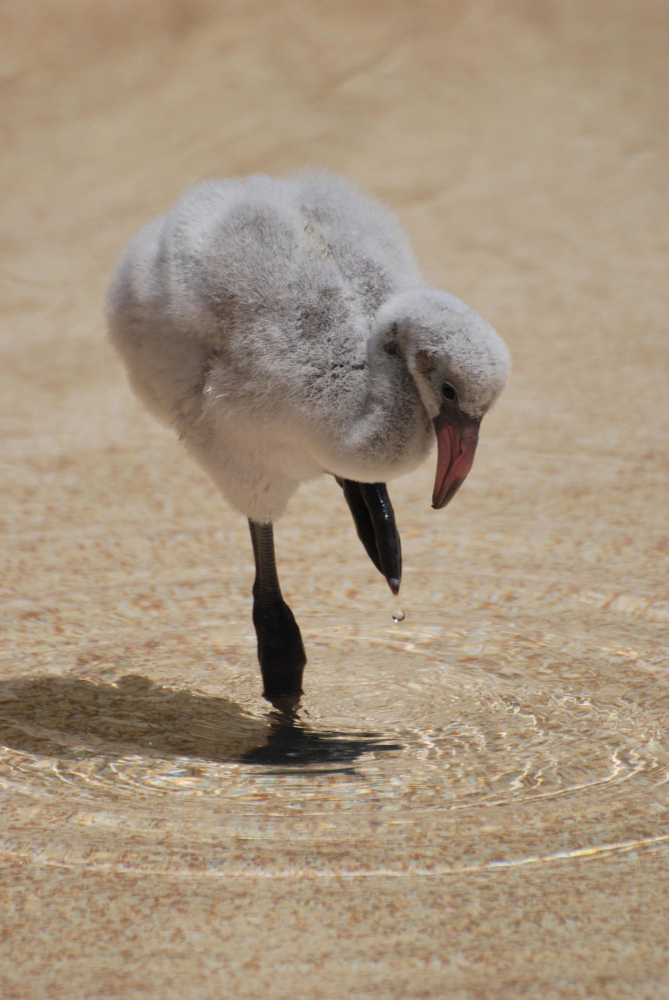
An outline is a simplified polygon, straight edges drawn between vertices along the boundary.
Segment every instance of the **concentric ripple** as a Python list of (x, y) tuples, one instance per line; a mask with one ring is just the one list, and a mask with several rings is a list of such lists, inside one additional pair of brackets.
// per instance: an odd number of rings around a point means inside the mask
[[(303, 631), (310, 652), (305, 703), (299, 718), (291, 722), (273, 713), (259, 696), (252, 634), (239, 632), (235, 644), (225, 643), (219, 626), (204, 626), (190, 635), (164, 633), (118, 652), (100, 647), (81, 655), (77, 670), (11, 680), (0, 685), (0, 782), (22, 793), (27, 805), (49, 809), (56, 819), (48, 845), (50, 859), (59, 862), (55, 826), (62, 830), (62, 863), (104, 864), (103, 830), (127, 839), (127, 866), (140, 871), (166, 867), (192, 872), (218, 865), (225, 871), (270, 870), (297, 864), (289, 845), (300, 845), (299, 866), (308, 867), (308, 848), (318, 844), (320, 861), (330, 848), (336, 870), (350, 864), (357, 839), (377, 837), (384, 867), (406, 865), (407, 842), (402, 833), (420, 814), (423, 828), (434, 832), (418, 851), (424, 865), (450, 823), (502, 808), (521, 823), (528, 805), (536, 812), (556, 798), (574, 797), (574, 809), (596, 810), (598, 801), (636, 783), (667, 786), (669, 743), (662, 722), (664, 705), (645, 703), (632, 685), (597, 685), (588, 666), (596, 656), (598, 678), (608, 655), (620, 680), (620, 650), (589, 650), (582, 641), (430, 627), (371, 629), (349, 625), (323, 630), (314, 618)], [(170, 676), (187, 677), (189, 657), (212, 681), (202, 690), (174, 686)], [(73, 823), (77, 827), (76, 848), (66, 838)], [(21, 853), (10, 832), (5, 849)]]

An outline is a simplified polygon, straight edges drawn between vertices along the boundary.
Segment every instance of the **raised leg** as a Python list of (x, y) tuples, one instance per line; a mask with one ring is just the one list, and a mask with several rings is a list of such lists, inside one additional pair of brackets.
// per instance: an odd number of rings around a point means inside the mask
[(272, 524), (261, 524), (249, 520), (256, 570), (256, 575), (253, 590), (253, 619), (258, 641), (258, 654), (264, 685), (263, 696), (281, 711), (290, 713), (298, 706), (302, 692), (302, 677), (306, 659), (300, 631), (291, 610), (282, 597), (276, 567)]
[(393, 594), (398, 594), (400, 586), (402, 566), (401, 557), (401, 543), (395, 521), (394, 512), (384, 483), (361, 483), (336, 477), (337, 482), (341, 487), (352, 514), (358, 535), (374, 565), (384, 575)]

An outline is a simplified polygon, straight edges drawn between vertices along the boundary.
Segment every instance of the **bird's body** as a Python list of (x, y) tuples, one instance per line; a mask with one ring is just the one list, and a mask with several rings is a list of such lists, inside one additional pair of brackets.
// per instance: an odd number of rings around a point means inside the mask
[[(259, 578), (269, 580), (262, 606), (287, 608), (281, 597), (273, 561), (259, 527), (276, 521), (300, 482), (329, 472), (339, 478), (366, 549), (395, 591), (399, 586), (399, 542), (384, 482), (419, 466), (437, 437), (439, 456), (433, 506), (444, 507), (462, 482), (473, 462), (480, 420), (502, 389), (508, 373), (508, 351), (493, 329), (458, 298), (425, 285), (406, 238), (394, 216), (338, 175), (310, 169), (280, 181), (263, 175), (200, 184), (183, 195), (169, 213), (146, 225), (129, 244), (113, 276), (108, 302), (109, 331), (136, 392), (154, 414), (173, 427), (233, 507), (250, 519)], [(277, 658), (279, 646), (268, 639), (285, 625), (258, 625), (261, 664)], [(375, 494), (362, 484), (375, 484), (383, 489)]]
[(413, 469), (425, 458), (435, 435), (407, 370), (386, 353), (375, 366), (368, 349), (374, 318), (381, 304), (396, 293), (423, 284), (407, 240), (391, 214), (335, 175), (310, 171), (282, 181), (259, 175), (243, 180), (204, 183), (186, 193), (169, 213), (140, 230), (122, 258), (111, 286), (109, 315), (112, 338), (126, 362), (135, 389), (158, 418), (174, 426), (233, 506), (256, 521), (275, 521), (300, 482), (326, 472), (368, 482), (382, 481)]

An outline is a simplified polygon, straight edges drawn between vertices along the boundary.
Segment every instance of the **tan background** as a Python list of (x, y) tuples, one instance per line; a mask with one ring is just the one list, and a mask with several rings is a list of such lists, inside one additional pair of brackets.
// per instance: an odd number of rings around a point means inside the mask
[[(0, 667), (3, 887), (6, 998), (510, 998), (669, 998), (667, 668), (669, 198), (669, 5), (660, 1), (269, 2), (8, 0), (2, 6), (2, 322), (4, 633)], [(307, 163), (339, 168), (389, 203), (402, 216), (428, 278), (469, 301), (504, 333), (514, 357), (513, 381), (485, 426), (475, 468), (454, 505), (437, 515), (429, 509), (432, 465), (391, 489), (405, 543), (404, 630), (391, 632), (388, 597), (355, 539), (340, 497), (326, 480), (302, 489), (277, 531), (282, 578), (309, 645), (307, 696), (311, 733), (295, 766), (261, 700), (249, 618), (250, 547), (243, 521), (225, 509), (206, 479), (133, 400), (103, 335), (102, 300), (112, 262), (134, 230), (197, 179), (258, 171), (281, 174)]]

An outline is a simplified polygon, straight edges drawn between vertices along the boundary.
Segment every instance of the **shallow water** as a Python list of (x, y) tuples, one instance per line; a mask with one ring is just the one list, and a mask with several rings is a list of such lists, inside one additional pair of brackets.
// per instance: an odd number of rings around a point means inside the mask
[[(129, 645), (121, 658), (99, 646), (87, 654), (85, 671), (4, 681), (0, 689), (0, 780), (30, 814), (44, 808), (58, 823), (58, 837), (52, 827), (39, 852), (42, 863), (129, 872), (258, 877), (389, 874), (393, 875), (471, 872), (544, 860), (653, 848), (669, 840), (669, 831), (638, 838), (591, 822), (603, 809), (615, 816), (639, 791), (663, 808), (669, 776), (668, 706), (638, 682), (639, 660), (629, 652), (560, 638), (559, 632), (538, 639), (507, 630), (434, 626), (371, 629), (365, 620), (334, 627), (305, 615), (302, 629), (310, 654), (305, 705), (294, 722), (272, 711), (260, 697), (254, 669), (254, 636), (240, 629), (235, 643), (223, 648), (203, 629), (196, 638), (170, 634)], [(531, 808), (532, 818), (523, 836), (508, 847), (485, 836), (469, 846), (465, 857), (440, 856), (444, 824), (483, 816), (490, 833), (496, 822), (516, 824)], [(182, 677), (215, 658), (217, 695), (173, 680), (175, 662)], [(558, 800), (574, 826), (566, 842), (564, 829), (545, 830)], [(18, 839), (7, 845), (14, 856), (35, 856), (34, 829), (29, 847)], [(625, 683), (619, 668), (633, 660), (637, 684)]]

